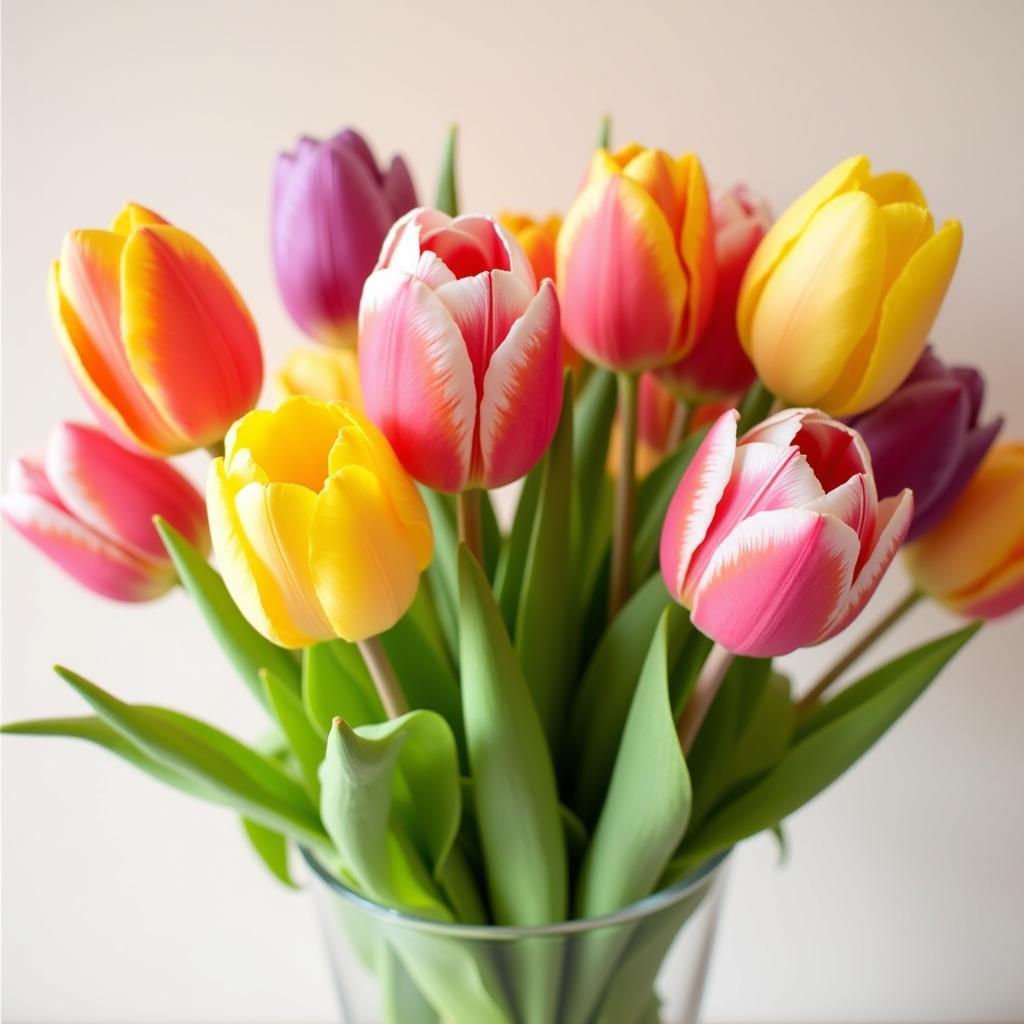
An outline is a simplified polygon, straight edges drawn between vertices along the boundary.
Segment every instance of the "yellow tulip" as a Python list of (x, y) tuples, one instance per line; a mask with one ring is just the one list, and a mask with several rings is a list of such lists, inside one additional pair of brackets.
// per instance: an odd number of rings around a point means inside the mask
[(936, 231), (924, 196), (913, 178), (901, 173), (872, 174), (868, 158), (859, 155), (842, 162), (790, 206), (766, 234), (745, 272), (737, 312), (737, 327), (744, 348), (768, 389), (789, 404), (817, 407), (833, 415), (849, 416), (878, 405), (898, 387), (921, 355), (955, 269), (962, 242), (962, 226), (953, 219)]
[(283, 398), (304, 395), (323, 401), (344, 401), (362, 409), (358, 357), (352, 348), (331, 348), (317, 345), (301, 347), (291, 350), (275, 377)]
[(1004, 442), (991, 449), (952, 508), (939, 523), (904, 549), (907, 564), (918, 590), (970, 618), (993, 618), (1009, 613), (1024, 604), (1024, 443)]
[(232, 427), (225, 440), (225, 456), (212, 462), (207, 483), (207, 506), (214, 551), (230, 594), (249, 622), (264, 636), (283, 647), (296, 648), (339, 636), (353, 643), (386, 631), (400, 619), (415, 598), (420, 574), (432, 558), (432, 533), (426, 509), (410, 477), (402, 469), (385, 437), (359, 412), (347, 404), (295, 396), (273, 411), (259, 410), (247, 414)]

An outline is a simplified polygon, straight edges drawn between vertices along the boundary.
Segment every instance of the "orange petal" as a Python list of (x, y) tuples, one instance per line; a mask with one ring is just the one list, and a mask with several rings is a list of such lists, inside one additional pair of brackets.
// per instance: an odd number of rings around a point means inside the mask
[(160, 225), (168, 223), (162, 216), (143, 206), (133, 203), (128, 203), (119, 213), (110, 226), (112, 232), (126, 238), (134, 231), (145, 225)]

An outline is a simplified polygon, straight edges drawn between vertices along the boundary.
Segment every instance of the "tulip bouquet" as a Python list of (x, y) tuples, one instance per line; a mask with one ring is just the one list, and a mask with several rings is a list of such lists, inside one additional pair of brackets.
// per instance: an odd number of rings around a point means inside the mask
[[(352, 900), (339, 924), (376, 977), (386, 1021), (640, 1023), (660, 1019), (654, 977), (701, 894), (646, 931), (636, 921), (646, 897), (694, 884), (738, 841), (781, 823), (856, 762), (914, 701), (981, 624), (1024, 603), (1024, 446), (994, 443), (1001, 422), (981, 417), (982, 379), (974, 369), (945, 366), (926, 344), (960, 252), (959, 223), (938, 227), (915, 181), (851, 158), (828, 173), (773, 223), (767, 204), (745, 187), (712, 194), (697, 156), (602, 144), (565, 219), (457, 214), (452, 137), (434, 209), (421, 207), (402, 159), (382, 170), (361, 136), (349, 131), (280, 156), (273, 188), (273, 258), (283, 299), (296, 324), (320, 346), (296, 351), (278, 375), (283, 403), (256, 410), (263, 369), (256, 331), (244, 303), (207, 249), (144, 207), (129, 205), (107, 230), (72, 231), (51, 274), (50, 301), (58, 338), (98, 425), (60, 424), (43, 455), (17, 458), (2, 510), (12, 526), (83, 585), (118, 601), (149, 601), (180, 583), (267, 715), (268, 735), (252, 744), (176, 710), (127, 703), (67, 668), (57, 670), (94, 714), (6, 725), (5, 732), (74, 737), (100, 745), (163, 782), (234, 810), (267, 868), (292, 886), (292, 847)], [(916, 588), (819, 680), (796, 690), (772, 660), (849, 629), (902, 546)], [(865, 648), (925, 594), (973, 620), (838, 689)], [(167, 458), (201, 446), (212, 452), (204, 499)], [(461, 942), (460, 926), (523, 948), (515, 962)], [(571, 946), (540, 943), (564, 922), (597, 922)]]

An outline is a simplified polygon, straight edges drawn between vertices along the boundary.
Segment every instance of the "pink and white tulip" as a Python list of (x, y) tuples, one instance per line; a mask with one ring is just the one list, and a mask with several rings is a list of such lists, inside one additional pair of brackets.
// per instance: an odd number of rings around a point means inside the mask
[(389, 440), (405, 469), (417, 480), (437, 490), (451, 492), (504, 485), (528, 473), (549, 445), (559, 418), (562, 393), (562, 354), (558, 298), (550, 278), (538, 284), (520, 244), (492, 217), (470, 215), (453, 218), (435, 210), (419, 208), (399, 220), (386, 238), (377, 267), (364, 288), (360, 310), (360, 374), (366, 412)]
[(702, 632), (739, 655), (775, 657), (827, 639), (844, 629), (864, 607), (903, 541), (912, 518), (913, 502), (910, 490), (879, 502), (866, 446), (856, 431), (813, 409), (789, 409), (770, 418), (737, 440), (738, 413), (730, 409), (715, 422), (680, 482), (664, 523), (660, 551), (662, 572), (670, 594), (691, 611), (692, 621)]
[(164, 518), (204, 555), (210, 550), (204, 499), (189, 481), (164, 461), (126, 451), (97, 428), (64, 422), (55, 428), (43, 457), (17, 456), (11, 466), (8, 492), (0, 498), (0, 509), (9, 523), (40, 551), (88, 589), (118, 601), (145, 601), (161, 595), (175, 583), (175, 571), (152, 522), (155, 514)]

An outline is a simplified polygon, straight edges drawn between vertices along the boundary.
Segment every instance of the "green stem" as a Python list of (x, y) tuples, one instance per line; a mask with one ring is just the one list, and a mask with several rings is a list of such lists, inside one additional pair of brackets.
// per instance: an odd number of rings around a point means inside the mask
[(631, 587), (632, 557), (635, 511), (635, 472), (638, 401), (638, 376), (629, 374), (618, 374), (618, 413), (620, 432), (620, 444), (618, 473), (615, 485), (614, 523), (609, 606), (609, 619), (613, 618), (627, 600)]
[(871, 646), (884, 635), (912, 609), (921, 599), (923, 595), (915, 590), (911, 590), (882, 620), (858, 641), (820, 678), (797, 704), (797, 716), (804, 715), (816, 705), (827, 689), (843, 675)]
[(759, 379), (755, 380), (743, 397), (740, 407), (740, 420), (738, 426), (738, 434), (741, 435), (768, 416), (774, 406), (776, 401), (774, 396)]
[(460, 541), (464, 543), (477, 560), (480, 565), (484, 565), (482, 515), (482, 492), (478, 490), (468, 490), (458, 493), (457, 500), (458, 533)]
[(358, 642), (359, 648), (388, 718), (393, 719), (401, 716), (409, 711), (409, 706), (393, 667), (378, 637), (374, 636)]
[(689, 754), (703, 722), (735, 656), (732, 652), (718, 644), (714, 644), (706, 659), (690, 696), (677, 723), (677, 731), (684, 754)]

